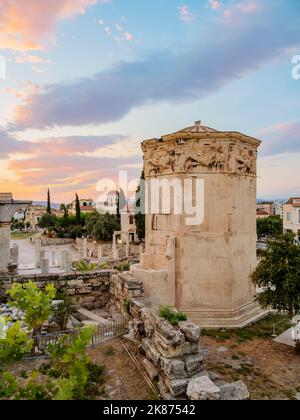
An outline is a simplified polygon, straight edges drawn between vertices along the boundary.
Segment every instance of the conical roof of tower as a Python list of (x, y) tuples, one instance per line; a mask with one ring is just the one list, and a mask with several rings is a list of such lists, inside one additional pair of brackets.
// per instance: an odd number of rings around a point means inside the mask
[(210, 127), (204, 126), (202, 125), (201, 121), (196, 121), (194, 125), (189, 127), (184, 128), (175, 133), (175, 134), (186, 133), (210, 133), (217, 132), (219, 131)]

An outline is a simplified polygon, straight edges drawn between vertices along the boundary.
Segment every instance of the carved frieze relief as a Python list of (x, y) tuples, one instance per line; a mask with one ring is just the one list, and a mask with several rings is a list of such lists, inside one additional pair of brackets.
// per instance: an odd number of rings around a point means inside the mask
[(223, 172), (237, 173), (243, 175), (256, 175), (256, 165), (257, 153), (255, 149), (250, 147), (245, 147), (228, 143), (224, 144), (215, 141), (210, 143), (201, 145), (197, 145), (197, 147), (190, 147), (187, 145), (178, 146), (178, 145), (166, 148), (165, 145), (154, 149), (145, 151), (145, 172), (146, 176), (155, 176), (177, 172), (192, 173), (196, 173), (200, 171)]

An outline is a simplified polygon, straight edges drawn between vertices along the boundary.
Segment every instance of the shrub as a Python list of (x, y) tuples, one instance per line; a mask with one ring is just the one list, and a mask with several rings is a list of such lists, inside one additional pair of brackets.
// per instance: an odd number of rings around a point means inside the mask
[(96, 263), (90, 263), (84, 260), (82, 260), (78, 262), (74, 262), (73, 267), (74, 267), (76, 271), (82, 272), (93, 271), (97, 270), (98, 266)]
[(60, 372), (60, 379), (66, 379), (70, 381), (61, 381), (59, 385), (59, 389), (55, 399), (59, 399), (67, 395), (69, 399), (82, 400), (91, 398), (91, 389), (94, 393), (97, 386), (95, 382), (99, 383), (99, 377), (102, 375), (104, 367), (101, 366), (97, 367), (92, 363), (85, 353), (86, 348), (90, 342), (94, 333), (94, 328), (86, 328), (81, 330), (80, 330), (73, 340), (71, 344), (68, 344), (69, 340), (68, 336), (63, 337), (57, 344), (51, 345), (49, 347), (49, 352), (51, 359), (51, 369)]
[(10, 304), (16, 307), (25, 313), (25, 322), (33, 331), (34, 336), (41, 331), (40, 330), (44, 323), (49, 317), (52, 311), (52, 302), (56, 295), (56, 288), (52, 285), (46, 285), (45, 291), (41, 291), (36, 284), (31, 282), (24, 284), (15, 283), (9, 291), (7, 292), (12, 300)]
[(295, 349), (296, 354), (299, 354), (300, 356), (300, 340), (299, 340), (296, 342)]
[(6, 332), (5, 337), (0, 339), (0, 363), (4, 364), (8, 364), (20, 361), (31, 351), (33, 344), (33, 340), (29, 340), (27, 334), (21, 330), (21, 323), (17, 322), (9, 328)]
[(179, 322), (187, 320), (187, 316), (183, 313), (182, 312), (178, 312), (174, 309), (168, 306), (164, 306), (160, 308), (160, 316), (168, 321), (171, 325), (176, 326), (178, 326)]
[(0, 376), (0, 398), (8, 399), (14, 395), (18, 388), (18, 386), (16, 378), (11, 373), (7, 372), (3, 372)]
[(131, 270), (130, 269), (130, 264), (127, 262), (123, 263), (122, 263), (114, 265), (113, 269), (120, 271), (118, 272), (123, 272)]
[(102, 263), (99, 265), (99, 269), (102, 270), (106, 270), (110, 268), (109, 264), (107, 263), (109, 262), (105, 262), (103, 263)]
[(30, 381), (23, 387), (19, 387), (18, 392), (15, 399), (20, 400), (29, 400), (33, 401), (46, 400), (53, 400), (53, 394), (55, 391), (55, 384), (49, 381), (45, 384), (39, 381), (38, 372), (33, 371), (31, 375)]
[[(105, 369), (105, 367), (104, 365), (100, 365), (89, 362), (87, 366), (89, 374), (89, 380), (93, 382), (100, 383), (102, 383), (103, 379), (103, 373)], [(111, 347), (113, 353), (114, 353), (114, 349)]]
[(63, 301), (53, 307), (52, 315), (52, 319), (59, 327), (61, 331), (65, 331), (67, 328), (68, 321), (70, 317), (74, 312), (74, 308), (69, 298), (65, 292), (60, 290), (61, 291), (57, 291), (56, 298), (58, 300), (59, 300)]

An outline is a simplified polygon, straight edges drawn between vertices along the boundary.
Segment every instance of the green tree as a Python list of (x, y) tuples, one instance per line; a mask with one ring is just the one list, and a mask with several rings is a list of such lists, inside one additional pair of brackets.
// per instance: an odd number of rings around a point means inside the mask
[(146, 220), (145, 211), (145, 181), (144, 170), (141, 175), (140, 182), (136, 192), (136, 200), (135, 219), (136, 229), (137, 235), (140, 241), (143, 241), (145, 238), (145, 224)]
[(50, 284), (46, 286), (45, 291), (40, 290), (36, 284), (31, 281), (24, 284), (17, 283), (13, 284), (12, 288), (7, 292), (11, 299), (10, 304), (23, 311), (25, 316), (24, 319), (25, 323), (33, 330), (33, 335), (37, 335), (40, 331), (45, 321), (47, 321), (52, 311), (52, 302), (56, 295), (56, 290), (54, 286)]
[(269, 217), (257, 220), (257, 234), (259, 238), (264, 237), (275, 237), (279, 236), (283, 234), (283, 221), (280, 216), (269, 216)]
[(49, 214), (48, 212), (44, 214), (43, 214), (38, 224), (39, 227), (43, 229), (48, 228), (53, 228), (55, 227), (57, 223), (57, 219), (56, 215), (52, 214)]
[(294, 243), (295, 238), (293, 234), (286, 233), (281, 236), (269, 242), (268, 248), (256, 269), (252, 275), (252, 279), (255, 285), (263, 290), (256, 297), (257, 302), (264, 308), (272, 308), (281, 311), (287, 311), (291, 320), (295, 314), (300, 313), (300, 247)]
[(107, 213), (103, 215), (97, 212), (93, 212), (95, 213), (90, 214), (86, 222), (86, 229), (89, 234), (97, 240), (106, 242), (111, 241), (113, 237), (113, 233), (120, 230), (120, 224), (118, 219), (116, 215), (114, 215)]
[(47, 210), (46, 210), (48, 214), (51, 214), (51, 200), (50, 195), (50, 191), (48, 188), (47, 197)]
[(76, 215), (77, 223), (80, 224), (81, 224), (81, 214), (80, 201), (78, 196), (76, 192), (76, 201), (75, 205)]

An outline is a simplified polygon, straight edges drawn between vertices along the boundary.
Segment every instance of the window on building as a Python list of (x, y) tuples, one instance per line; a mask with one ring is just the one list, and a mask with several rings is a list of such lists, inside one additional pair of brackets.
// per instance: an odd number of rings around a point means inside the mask
[[(135, 216), (131, 215), (129, 217), (129, 224), (132, 225), (134, 224), (134, 217)], [(300, 218), (300, 215), (299, 216)]]
[(298, 223), (300, 223), (300, 209), (298, 212)]
[(290, 222), (291, 220), (291, 213), (289, 212), (287, 212), (287, 221)]

